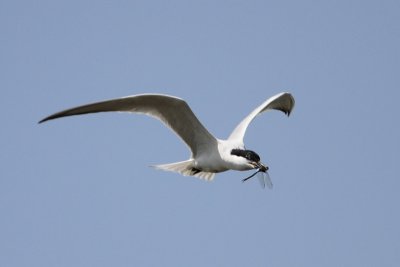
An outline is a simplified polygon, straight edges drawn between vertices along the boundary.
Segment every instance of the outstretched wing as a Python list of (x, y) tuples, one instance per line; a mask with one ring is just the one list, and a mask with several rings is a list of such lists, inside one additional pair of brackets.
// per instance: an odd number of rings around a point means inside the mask
[(59, 112), (42, 119), (39, 123), (58, 118), (69, 116), (91, 113), (116, 111), (121, 112), (128, 112), (145, 114), (153, 117), (161, 121), (178, 135), (190, 148), (194, 157), (199, 153), (206, 151), (212, 147), (216, 146), (217, 142), (213, 135), (202, 125), (186, 102), (182, 99), (176, 97), (158, 94), (145, 94), (141, 95), (136, 95), (84, 105), (69, 109)]
[(283, 112), (289, 116), (294, 106), (295, 102), (293, 96), (289, 93), (280, 93), (268, 99), (258, 107), (254, 110), (245, 118), (241, 121), (233, 131), (227, 140), (238, 140), (243, 143), (243, 140), (247, 127), (256, 116), (261, 113), (272, 109), (279, 110)]

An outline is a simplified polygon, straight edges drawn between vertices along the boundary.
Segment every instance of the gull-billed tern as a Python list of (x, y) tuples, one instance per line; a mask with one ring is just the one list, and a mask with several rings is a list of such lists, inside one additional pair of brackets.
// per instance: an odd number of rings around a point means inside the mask
[(268, 174), (268, 167), (261, 162), (259, 155), (255, 152), (245, 148), (243, 139), (247, 128), (251, 121), (259, 114), (268, 110), (278, 110), (283, 112), (289, 116), (294, 106), (295, 102), (293, 97), (290, 93), (284, 92), (273, 96), (268, 99), (255, 109), (239, 123), (227, 139), (225, 140), (215, 138), (201, 123), (195, 115), (189, 106), (183, 99), (172, 96), (160, 94), (143, 94), (108, 100), (80, 106), (61, 111), (42, 119), (39, 123), (58, 118), (68, 116), (110, 111), (140, 113), (145, 114), (158, 119), (173, 131), (184, 141), (191, 151), (191, 155), (190, 159), (179, 162), (154, 166), (155, 168), (170, 171), (177, 172), (185, 176), (195, 176), (209, 181), (213, 179), (216, 173), (232, 170), (243, 171), (257, 169), (257, 172), (242, 180), (245, 181), (257, 174), (263, 174), (259, 177), (263, 187), (266, 183), (269, 187), (273, 187)]

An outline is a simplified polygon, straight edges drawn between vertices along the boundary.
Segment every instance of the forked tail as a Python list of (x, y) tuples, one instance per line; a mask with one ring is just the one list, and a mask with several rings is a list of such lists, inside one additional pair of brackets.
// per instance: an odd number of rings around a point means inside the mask
[(154, 168), (166, 171), (177, 172), (185, 176), (193, 176), (209, 181), (213, 180), (215, 173), (209, 172), (205, 172), (195, 168), (194, 166), (194, 162), (193, 158), (188, 160), (174, 163), (157, 165), (153, 165)]

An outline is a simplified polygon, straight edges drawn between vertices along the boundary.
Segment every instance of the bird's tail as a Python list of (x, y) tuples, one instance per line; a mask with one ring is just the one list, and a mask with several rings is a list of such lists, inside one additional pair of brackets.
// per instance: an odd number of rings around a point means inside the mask
[(174, 163), (157, 165), (150, 166), (161, 170), (168, 171), (177, 172), (185, 176), (193, 176), (210, 181), (214, 179), (215, 173), (209, 172), (200, 171), (194, 167), (194, 162), (193, 158), (188, 160)]

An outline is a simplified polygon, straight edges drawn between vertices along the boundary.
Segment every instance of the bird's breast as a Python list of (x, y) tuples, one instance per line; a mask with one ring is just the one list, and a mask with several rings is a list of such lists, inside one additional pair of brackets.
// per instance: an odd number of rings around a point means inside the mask
[(215, 153), (210, 153), (212, 154), (202, 155), (194, 159), (194, 161), (195, 167), (201, 170), (208, 172), (215, 172), (215, 173), (224, 171), (229, 170), (226, 163), (219, 155)]

